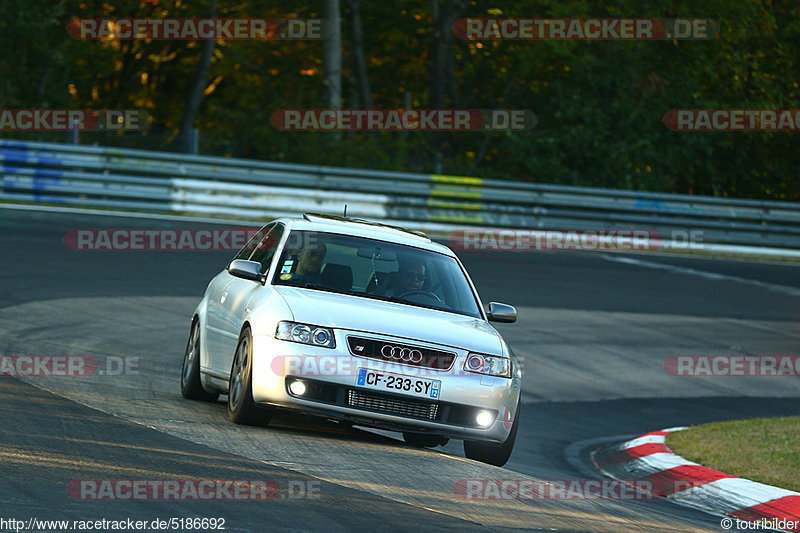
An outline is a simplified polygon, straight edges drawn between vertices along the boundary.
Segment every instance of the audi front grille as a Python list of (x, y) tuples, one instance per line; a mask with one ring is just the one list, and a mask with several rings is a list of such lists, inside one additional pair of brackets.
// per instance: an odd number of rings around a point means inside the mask
[(432, 420), (436, 420), (438, 411), (438, 404), (431, 402), (400, 398), (349, 389), (347, 399), (349, 406), (367, 410), (387, 413), (402, 416)]
[[(289, 376), (286, 381), (286, 391), (290, 396), (320, 403), (354, 408), (369, 412), (378, 412), (465, 427), (478, 427), (476, 420), (477, 414), (487, 409), (483, 408), (444, 402), (435, 402), (393, 394), (375, 392), (304, 378)], [(307, 390), (301, 397), (291, 392), (291, 383), (299, 380), (306, 384)], [(489, 410), (492, 417), (496, 417), (497, 411)]]
[(347, 336), (350, 353), (356, 356), (366, 357), (387, 362), (399, 363), (412, 366), (431, 368), (439, 370), (446, 370), (450, 369), (456, 357), (455, 353), (401, 343)]

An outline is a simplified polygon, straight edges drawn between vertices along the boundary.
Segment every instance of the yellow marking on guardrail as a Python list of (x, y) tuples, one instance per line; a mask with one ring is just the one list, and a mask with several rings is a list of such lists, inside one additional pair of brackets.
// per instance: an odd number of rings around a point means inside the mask
[(447, 183), (456, 184), (471, 185), (482, 186), (482, 179), (475, 177), (456, 176), (442, 175), (437, 175), (433, 174), (435, 175), (431, 175), (432, 180), (437, 183)]
[(437, 208), (455, 209), (474, 210), (480, 210), (484, 207), (479, 203), (469, 203), (449, 202), (430, 199), (427, 202), (428, 207)]
[(441, 187), (434, 187), (431, 191), (431, 196), (442, 196), (456, 198), (461, 198), (480, 199), (482, 196), (480, 191), (476, 190), (470, 190), (461, 188)]
[(444, 215), (432, 215), (430, 218), (431, 221), (442, 222), (452, 222), (467, 223), (480, 224), (484, 222), (482, 217), (453, 216)]

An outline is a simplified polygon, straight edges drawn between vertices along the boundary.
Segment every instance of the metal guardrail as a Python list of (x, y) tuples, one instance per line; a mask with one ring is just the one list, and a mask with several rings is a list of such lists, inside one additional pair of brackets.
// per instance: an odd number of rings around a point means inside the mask
[(345, 203), (351, 216), (389, 220), (409, 226), (443, 230), (459, 227), (550, 229), (647, 229), (668, 235), (672, 232), (703, 231), (703, 242), (726, 244), (800, 248), (800, 203), (730, 199), (697, 196), (561, 186), (479, 178), (382, 171), (257, 161), (126, 149), (4, 140), (0, 142), (0, 163), (3, 177), (0, 200), (31, 202), (260, 219), (307, 211), (339, 213)]

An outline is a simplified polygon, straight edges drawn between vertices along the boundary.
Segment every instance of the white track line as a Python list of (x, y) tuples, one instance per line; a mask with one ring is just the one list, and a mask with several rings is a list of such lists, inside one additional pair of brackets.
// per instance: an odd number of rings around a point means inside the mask
[(607, 255), (603, 257), (609, 261), (633, 265), (647, 268), (665, 270), (673, 273), (691, 275), (719, 281), (730, 281), (758, 287), (772, 292), (776, 292), (792, 296), (800, 296), (800, 289), (793, 287), (768, 283), (750, 279), (704, 271), (686, 267), (682, 267), (666, 264), (626, 257), (620, 257)]

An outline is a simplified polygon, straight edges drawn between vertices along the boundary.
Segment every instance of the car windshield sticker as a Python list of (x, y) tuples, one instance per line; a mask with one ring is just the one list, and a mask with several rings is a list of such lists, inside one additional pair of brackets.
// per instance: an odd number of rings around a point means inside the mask
[(294, 276), (290, 273), (284, 273), (280, 275), (280, 279), (283, 280), (288, 280), (292, 278)]
[[(291, 272), (291, 269), (294, 261), (292, 260), (286, 260), (283, 265), (281, 270), (281, 274), (283, 274)], [(290, 278), (285, 278), (288, 279)]]

